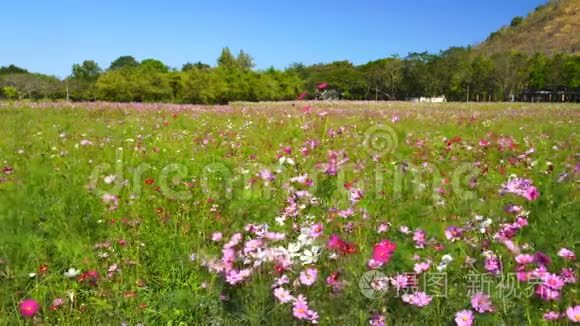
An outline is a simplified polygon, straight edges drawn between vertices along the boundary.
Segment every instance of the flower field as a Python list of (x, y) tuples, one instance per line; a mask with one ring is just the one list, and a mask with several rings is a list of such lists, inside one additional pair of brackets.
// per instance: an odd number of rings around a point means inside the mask
[(396, 102), (296, 102), (232, 103), (229, 107), (159, 104), (75, 103), (0, 103), (0, 325), (428, 325), (540, 325), (580, 323), (580, 299), (577, 282), (580, 207), (578, 185), (580, 179), (579, 104), (464, 103), (426, 104)]

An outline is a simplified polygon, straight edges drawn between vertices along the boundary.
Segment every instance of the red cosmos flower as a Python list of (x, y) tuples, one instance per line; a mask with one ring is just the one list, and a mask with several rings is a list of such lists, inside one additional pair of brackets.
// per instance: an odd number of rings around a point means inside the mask
[(285, 270), (284, 266), (280, 264), (276, 264), (274, 267), (274, 272), (277, 274), (283, 274)]
[(92, 286), (96, 286), (99, 278), (99, 275), (97, 271), (91, 270), (92, 271), (88, 271), (80, 275), (78, 280), (79, 280), (80, 283), (86, 283)]
[(323, 90), (327, 88), (328, 86), (329, 85), (325, 82), (321, 83), (320, 82), (317, 86), (318, 91), (319, 90)]
[(39, 271), (40, 274), (44, 274), (48, 272), (48, 265), (46, 264), (44, 264), (40, 266), (38, 271)]
[(373, 253), (373, 260), (374, 260), (382, 264), (388, 263), (391, 258), (397, 247), (396, 244), (388, 240), (384, 240), (374, 246)]
[(329, 249), (337, 251), (344, 255), (351, 254), (353, 254), (357, 252), (357, 247), (355, 244), (347, 242), (341, 239), (338, 235), (334, 234), (332, 234), (329, 239), (327, 243), (327, 245)]
[(299, 94), (297, 98), (297, 100), (302, 100), (306, 98), (308, 94), (307, 92), (303, 92)]
[(156, 181), (152, 178), (147, 178), (144, 182), (145, 184), (150, 185), (154, 183)]
[(4, 174), (8, 175), (13, 173), (14, 171), (14, 169), (13, 168), (9, 166), (5, 166), (2, 171), (3, 171)]

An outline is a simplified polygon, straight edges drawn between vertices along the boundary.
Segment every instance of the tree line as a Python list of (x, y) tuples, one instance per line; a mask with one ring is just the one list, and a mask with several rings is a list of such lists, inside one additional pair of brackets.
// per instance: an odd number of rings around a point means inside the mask
[(549, 56), (538, 54), (531, 55), (515, 52), (505, 52), (486, 56), (469, 47), (454, 47), (436, 54), (426, 52), (410, 53), (405, 57), (393, 56), (359, 65), (346, 61), (338, 61), (326, 64), (304, 65), (297, 62), (282, 70), (271, 68), (264, 70), (254, 70), (254, 59), (242, 50), (236, 56), (226, 47), (222, 51), (214, 67), (201, 62), (184, 64), (180, 69), (171, 68), (157, 59), (136, 60), (133, 56), (122, 56), (112, 62), (108, 68), (103, 69), (92, 59), (72, 66), (71, 75), (62, 80), (53, 76), (31, 73), (24, 69), (13, 65), (0, 68), (0, 99), (66, 99), (74, 101), (162, 102), (211, 104), (235, 101), (266, 101), (302, 99), (310, 99), (318, 96), (317, 86), (323, 83), (327, 89), (332, 89), (344, 100), (403, 100), (409, 97), (445, 95), (451, 101), (502, 101), (512, 99), (526, 88), (539, 89), (550, 86), (572, 89), (580, 89), (580, 56), (564, 54)]

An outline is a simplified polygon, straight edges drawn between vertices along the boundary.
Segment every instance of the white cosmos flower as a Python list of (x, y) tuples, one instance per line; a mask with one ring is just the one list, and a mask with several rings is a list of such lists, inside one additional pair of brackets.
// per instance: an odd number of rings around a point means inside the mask
[(282, 226), (283, 224), (284, 226), (286, 218), (283, 216), (278, 216), (280, 217), (276, 217), (275, 220), (278, 224)]
[(104, 182), (107, 184), (111, 184), (115, 181), (116, 177), (115, 175), (109, 175), (104, 177)]
[(446, 264), (450, 263), (453, 259), (453, 257), (449, 254), (445, 254), (447, 255), (442, 256), (442, 262), (446, 263)]
[(73, 278), (79, 275), (80, 273), (81, 272), (77, 269), (73, 268), (69, 268), (64, 274), (65, 277), (69, 278)]
[(299, 243), (290, 243), (288, 246), (288, 251), (290, 255), (290, 256), (295, 257), (300, 255), (299, 253), (302, 248), (302, 245)]
[(312, 246), (311, 248), (304, 251), (300, 257), (300, 260), (304, 266), (305, 265), (316, 263), (320, 254), (321, 249), (317, 246)]
[(298, 238), (299, 243), (304, 246), (308, 246), (312, 244), (313, 243), (313, 239), (307, 234), (302, 233), (302, 234), (299, 235)]

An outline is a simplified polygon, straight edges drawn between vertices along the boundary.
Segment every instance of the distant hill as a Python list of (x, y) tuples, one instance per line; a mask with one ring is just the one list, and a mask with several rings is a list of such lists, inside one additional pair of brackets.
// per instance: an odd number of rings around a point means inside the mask
[(510, 24), (491, 34), (488, 39), (474, 47), (477, 52), (490, 55), (499, 52), (514, 50), (529, 54), (540, 53), (551, 55), (561, 53), (580, 55), (580, 0), (552, 0), (530, 13), (525, 17), (515, 17)]

